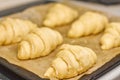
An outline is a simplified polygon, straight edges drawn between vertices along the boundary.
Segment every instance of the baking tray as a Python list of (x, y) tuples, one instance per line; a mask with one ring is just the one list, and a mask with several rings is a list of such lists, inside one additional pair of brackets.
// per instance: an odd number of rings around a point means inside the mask
[[(24, 69), (20, 67), (9, 63), (9, 62), (2, 58), (0, 58), (0, 72), (7, 76), (8, 77), (12, 80), (46, 80), (48, 79), (43, 79), (39, 77), (33, 73)], [(80, 77), (80, 80), (95, 80), (103, 75), (117, 66), (120, 65), (120, 55), (117, 55), (117, 56), (112, 59), (112, 60), (105, 64), (101, 67), (92, 73), (88, 75), (84, 75), (81, 79)], [(7, 16), (7, 15), (22, 11), (23, 10), (29, 7), (31, 7), (37, 5), (44, 4), (52, 2), (55, 2), (53, 1), (35, 1), (37, 2), (33, 2), (25, 5), (18, 6), (14, 8), (9, 9), (2, 11), (0, 11), (0, 17)]]

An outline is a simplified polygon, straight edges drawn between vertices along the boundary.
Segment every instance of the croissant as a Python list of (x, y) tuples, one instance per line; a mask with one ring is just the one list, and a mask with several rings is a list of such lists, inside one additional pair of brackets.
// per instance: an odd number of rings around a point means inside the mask
[(80, 17), (80, 18), (73, 23), (71, 28), (70, 29), (68, 33), (68, 37), (75, 38), (81, 37), (82, 36), (86, 36), (92, 34), (96, 34), (102, 31), (108, 23), (108, 21), (107, 17), (99, 13), (95, 12), (87, 12), (81, 16)]
[(101, 42), (100, 40), (101, 46), (101, 48), (104, 49), (111, 49), (111, 48), (120, 46), (120, 22), (113, 22), (109, 24), (104, 33), (102, 37), (101, 38)]
[(69, 23), (78, 17), (78, 12), (75, 10), (65, 5), (57, 3), (58, 4), (56, 4), (50, 8), (50, 9), (47, 15), (46, 16), (46, 17), (43, 23), (45, 26), (52, 27), (63, 25)]
[(27, 20), (15, 19), (11, 18), (7, 18), (3, 20), (0, 22), (0, 45), (6, 45), (19, 42), (22, 40), (23, 36), (24, 36), (33, 30), (37, 25)]
[(57, 46), (63, 42), (63, 39), (60, 33), (54, 30), (47, 28), (37, 28), (34, 30), (29, 34), (24, 39), (19, 45), (18, 52), (18, 58), (21, 59), (31, 59), (36, 58), (41, 56), (45, 56), (49, 54), (51, 54), (49, 53), (57, 47)]
[(45, 76), (52, 79), (53, 78), (62, 79), (66, 78), (70, 78), (78, 75), (79, 74), (83, 73), (84, 72), (90, 68), (96, 63), (97, 57), (96, 55), (90, 48), (78, 46), (79, 45), (73, 45), (65, 44), (61, 46), (57, 55), (57, 58), (54, 60), (53, 61), (51, 65), (45, 73), (44, 76)]

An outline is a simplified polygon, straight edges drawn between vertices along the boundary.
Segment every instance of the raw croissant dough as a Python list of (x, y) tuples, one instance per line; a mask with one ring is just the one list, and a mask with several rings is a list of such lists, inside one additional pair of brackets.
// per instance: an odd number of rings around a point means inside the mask
[(110, 49), (114, 47), (120, 46), (120, 22), (113, 22), (109, 24), (104, 33), (102, 37), (100, 43), (101, 41), (101, 48), (104, 49)]
[(0, 22), (0, 45), (4, 45), (20, 42), (21, 41), (23, 36), (24, 36), (30, 32), (36, 27), (37, 27), (37, 25), (27, 20), (23, 20), (10, 18), (7, 18), (3, 20)]
[(71, 28), (68, 33), (68, 36), (74, 38), (81, 37), (82, 36), (86, 36), (92, 34), (96, 34), (102, 31), (108, 23), (108, 21), (107, 17), (99, 13), (95, 12), (87, 12), (81, 16), (80, 17), (78, 20), (73, 23)]
[(47, 28), (37, 28), (27, 36), (26, 37), (19, 45), (18, 52), (18, 58), (21, 59), (29, 59), (36, 58), (41, 56), (45, 56), (47, 55), (53, 50), (60, 44), (63, 42), (63, 39), (60, 33), (54, 30)]
[(54, 77), (60, 79), (66, 78), (70, 78), (75, 76), (84, 72), (90, 68), (96, 63), (97, 57), (95, 53), (90, 49), (86, 47), (82, 47), (77, 45), (73, 45), (65, 44), (61, 46), (59, 51), (57, 55), (57, 57), (52, 63), (51, 68), (50, 66), (46, 72), (45, 72), (44, 76), (45, 76), (52, 79)]
[(78, 12), (75, 10), (69, 7), (62, 4), (56, 3), (58, 4), (56, 4), (52, 7), (51, 8), (47, 15), (46, 16), (46, 17), (43, 23), (45, 26), (52, 27), (63, 25), (69, 23), (78, 17)]

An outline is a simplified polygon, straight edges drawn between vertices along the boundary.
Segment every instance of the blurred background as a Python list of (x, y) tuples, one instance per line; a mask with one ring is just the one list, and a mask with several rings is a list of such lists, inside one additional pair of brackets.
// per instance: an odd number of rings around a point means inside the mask
[[(42, 1), (40, 2), (47, 1), (69, 1), (77, 5), (80, 5), (94, 9), (106, 12), (109, 14), (113, 14), (112, 15), (120, 17), (120, 0), (0, 0), (0, 12), (4, 11), (8, 9), (14, 8), (18, 6), (21, 6), (27, 4), (32, 3), (36, 1)], [(98, 80), (120, 80), (120, 65), (118, 66), (112, 70), (110, 71), (106, 74), (99, 78)], [(8, 78), (7, 78), (5, 74), (4, 76), (0, 71), (0, 80), (12, 80)]]

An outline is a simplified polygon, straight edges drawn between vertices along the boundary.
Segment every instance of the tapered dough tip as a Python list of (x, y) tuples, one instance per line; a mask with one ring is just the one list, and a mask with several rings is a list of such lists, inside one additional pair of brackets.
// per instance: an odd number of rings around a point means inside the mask
[(67, 36), (71, 38), (74, 38), (74, 35), (72, 31), (69, 31)]
[(22, 57), (24, 56), (20, 54), (23, 52), (22, 46), (21, 48), (21, 45), (19, 45), (18, 49), (19, 47), (18, 54), (17, 55), (18, 59), (24, 59)]
[(52, 78), (54, 73), (54, 69), (52, 67), (48, 68), (49, 69), (45, 72), (44, 76), (48, 78)]
[(22, 47), (20, 47), (20, 50), (19, 50), (17, 55), (18, 59), (23, 60), (28, 59), (25, 57), (24, 56)]
[(107, 41), (102, 43), (101, 44), (101, 49), (105, 49), (103, 50), (107, 49), (105, 50), (110, 49), (114, 46), (111, 44), (113, 42)]
[(81, 35), (77, 35), (77, 33), (75, 36), (75, 32), (71, 30), (69, 31), (67, 36), (70, 38), (76, 38), (81, 37)]
[(17, 55), (18, 59), (22, 60), (29, 59), (29, 58), (30, 57), (25, 55), (25, 51), (24, 46), (26, 46), (27, 42), (25, 41), (24, 41), (20, 43), (18, 47), (18, 54)]
[(48, 26), (52, 24), (47, 20), (46, 19), (43, 23), (43, 25)]
[(107, 46), (103, 45), (102, 44), (101, 49), (105, 49), (103, 50), (108, 49), (109, 49)]

